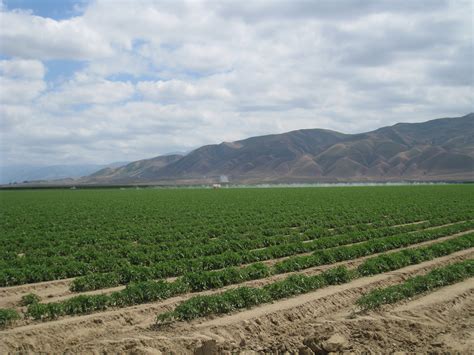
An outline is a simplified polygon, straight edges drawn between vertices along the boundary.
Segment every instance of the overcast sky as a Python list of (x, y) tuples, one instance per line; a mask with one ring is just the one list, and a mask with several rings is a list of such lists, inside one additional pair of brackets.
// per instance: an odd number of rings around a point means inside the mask
[(418, 122), (440, 117), (460, 116), (473, 111), (473, 5), (471, 1), (416, 0), (404, 1), (375, 0), (241, 1), (140, 1), (0, 0), (0, 100), (1, 134), (0, 151), (2, 164), (52, 164), (103, 163), (134, 160), (176, 151), (184, 151), (206, 144), (304, 128), (326, 128), (349, 133), (366, 131), (398, 122)]

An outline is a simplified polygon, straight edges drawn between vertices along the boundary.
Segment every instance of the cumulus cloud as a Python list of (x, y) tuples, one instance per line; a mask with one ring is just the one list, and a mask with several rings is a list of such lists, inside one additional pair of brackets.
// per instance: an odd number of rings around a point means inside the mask
[(35, 60), (27, 60), (18, 59), (14, 60), (0, 60), (0, 75), (11, 78), (39, 79), (43, 78), (45, 73), (45, 69), (43, 63), (39, 61)]
[(45, 90), (46, 85), (43, 79), (45, 71), (43, 64), (41, 62), (34, 60), (28, 60), (15, 59), (11, 60), (0, 60), (0, 103), (5, 104), (23, 104), (27, 108), (40, 93)]
[[(1, 157), (6, 162), (25, 162), (62, 163), (70, 161), (101, 163), (144, 158), (172, 151), (183, 151), (205, 144), (303, 128), (327, 128), (349, 133), (365, 131), (402, 121), (421, 121), (438, 117), (462, 115), (472, 110), (473, 63), (472, 4), (469, 0), (424, 0), (404, 2), (387, 0), (255, 1), (126, 1), (94, 0), (84, 5), (81, 11), (72, 17), (59, 20), (34, 15), (31, 11), (0, 7), (0, 113), (2, 120)], [(72, 73), (65, 72), (61, 80), (48, 81), (48, 70), (56, 59), (85, 63)]]
[(223, 100), (230, 99), (232, 95), (226, 88), (219, 87), (210, 83), (204, 83), (195, 84), (179, 80), (171, 80), (167, 81), (162, 81), (152, 82), (148, 81), (140, 82), (137, 85), (139, 92), (147, 99), (169, 102), (179, 102), (187, 100)]
[(39, 103), (43, 109), (54, 111), (65, 111), (76, 105), (103, 104), (111, 104), (124, 101), (128, 99), (134, 94), (135, 88), (130, 82), (112, 81), (85, 76), (78, 75), (77, 77), (46, 93), (40, 98)]
[(19, 104), (30, 103), (44, 90), (46, 86), (44, 82), (36, 80), (32, 81), (28, 80), (16, 80), (4, 77), (0, 77), (0, 102), (5, 103), (15, 103)]
[(0, 36), (1, 49), (4, 54), (16, 57), (40, 59), (73, 59), (71, 60), (98, 58), (113, 54), (112, 49), (109, 43), (96, 31), (92, 28), (84, 24), (83, 19), (79, 17), (66, 20), (58, 21), (52, 19), (35, 16), (28, 12), (20, 11), (0, 11), (0, 18), (1, 27)]

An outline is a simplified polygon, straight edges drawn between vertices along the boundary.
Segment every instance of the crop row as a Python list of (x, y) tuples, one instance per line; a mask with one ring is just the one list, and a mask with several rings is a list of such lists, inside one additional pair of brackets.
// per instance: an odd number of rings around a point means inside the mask
[(260, 288), (250, 287), (241, 287), (224, 292), (216, 295), (200, 296), (196, 296), (180, 304), (172, 312), (160, 314), (157, 318), (158, 322), (165, 322), (171, 319), (182, 320), (188, 320), (212, 314), (217, 314), (228, 313), (236, 310), (253, 306), (311, 291), (325, 286), (346, 283), (356, 276), (344, 266), (340, 266), (326, 271), (316, 276), (292, 275), (282, 281), (278, 281)]
[[(267, 274), (272, 275), (297, 271), (320, 265), (329, 265), (338, 262), (350, 260), (401, 247), (416, 244), (423, 241), (436, 239), (446, 234), (440, 234), (431, 233), (412, 238), (405, 236), (392, 237), (385, 240), (371, 241), (354, 245), (344, 246), (315, 252), (311, 257), (311, 263), (286, 263), (291, 258), (276, 264), (272, 267), (268, 267), (262, 264), (259, 267), (259, 272), (263, 275)], [(199, 291), (217, 288), (227, 285), (257, 279), (255, 272), (247, 272), (254, 269), (257, 264), (252, 264), (247, 267), (239, 268), (227, 268), (217, 271), (200, 272), (188, 273), (183, 276), (183, 280), (188, 284), (192, 291)], [(474, 246), (474, 233), (470, 233), (455, 239), (440, 243), (435, 244), (427, 250), (433, 250), (442, 249), (440, 255), (444, 252), (445, 245), (458, 249)], [(412, 256), (411, 248), (403, 252), (408, 255)], [(373, 263), (379, 265), (379, 259)], [(382, 266), (385, 265), (381, 255)], [(424, 255), (422, 250), (419, 259)]]
[(76, 278), (72, 284), (71, 290), (79, 292), (111, 287), (136, 281), (140, 281), (177, 276), (187, 272), (218, 269), (232, 265), (237, 265), (307, 252), (321, 248), (326, 248), (334, 246), (402, 232), (421, 229), (432, 224), (427, 222), (403, 227), (389, 227), (378, 229), (373, 229), (362, 232), (353, 232), (343, 235), (328, 237), (321, 237), (309, 243), (301, 238), (295, 237), (286, 244), (269, 246), (256, 251), (255, 247), (260, 246), (258, 240), (239, 250), (228, 249), (224, 253), (190, 259), (177, 258), (171, 262), (158, 262), (151, 267), (129, 266), (122, 267), (114, 272), (106, 273), (93, 273), (82, 277)]
[[(34, 303), (29, 306), (27, 315), (35, 319), (49, 319), (64, 315), (70, 315), (86, 313), (103, 310), (109, 307), (120, 307), (160, 300), (192, 291), (199, 291), (218, 288), (228, 285), (254, 279), (262, 279), (272, 274), (272, 269), (262, 264), (257, 263), (241, 269), (232, 268), (214, 272), (210, 274), (189, 274), (172, 282), (160, 281), (146, 281), (130, 284), (123, 290), (114, 292), (108, 295), (80, 295), (61, 302), (47, 303)], [(388, 260), (398, 260), (402, 254), (405, 265), (417, 263), (474, 246), (474, 233), (462, 236), (436, 244), (412, 250), (387, 255)], [(358, 269), (357, 275), (366, 275), (369, 266), (377, 263), (371, 262), (369, 258)], [(386, 271), (387, 259), (376, 259), (385, 265), (380, 268), (380, 272)], [(390, 264), (392, 268), (401, 265), (401, 263)], [(407, 260), (406, 255), (411, 256)], [(376, 272), (372, 267), (372, 272)]]
[(457, 225), (453, 225), (414, 233), (408, 233), (375, 239), (370, 240), (346, 247), (343, 246), (326, 250), (316, 250), (313, 254), (306, 256), (294, 256), (277, 263), (275, 267), (278, 273), (283, 273), (331, 263), (339, 261), (353, 259), (402, 247), (439, 238), (472, 229), (474, 226), (474, 222), (466, 222)]
[[(370, 259), (354, 270), (350, 270), (343, 266), (336, 267), (315, 276), (310, 276), (299, 274), (288, 276), (286, 279), (269, 284), (262, 287), (241, 287), (213, 295), (197, 296), (191, 298), (176, 306), (173, 311), (162, 313), (157, 316), (157, 323), (161, 324), (177, 320), (188, 320), (209, 315), (227, 313), (244, 308), (248, 308), (253, 306), (278, 300), (284, 298), (313, 291), (322, 287), (329, 285), (344, 283), (356, 278), (364, 276), (363, 271), (367, 269), (366, 264)], [(431, 259), (457, 251), (457, 247), (451, 240), (443, 243), (443, 248), (431, 249), (431, 247), (424, 247), (425, 252), (430, 251), (425, 255), (430, 255)], [(386, 255), (386, 259), (393, 259), (391, 270), (395, 270), (401, 267), (396, 261), (400, 256), (399, 252)], [(414, 265), (426, 260), (426, 258), (418, 259), (413, 257), (409, 265)]]
[[(430, 260), (433, 256), (439, 256), (446, 255), (455, 251), (464, 249), (474, 247), (474, 233), (469, 233), (447, 241), (436, 243), (428, 246), (404, 250), (386, 255), (384, 254), (368, 259), (360, 269), (361, 275), (367, 275), (384, 272), (393, 269), (394, 265), (388, 263), (392, 262), (397, 262), (397, 268), (409, 265), (414, 261), (419, 262)], [(238, 268), (232, 267), (217, 271), (187, 273), (180, 279), (194, 292), (212, 289), (216, 289), (224, 286), (262, 278), (271, 275), (295, 271), (298, 270), (282, 270), (276, 263), (272, 268), (260, 263), (256, 263), (242, 268)], [(369, 245), (356, 245), (324, 250), (320, 259), (318, 265), (329, 265), (337, 262), (350, 260), (362, 256), (369, 255), (379, 252)], [(394, 247), (399, 247), (401, 242), (406, 245), (406, 239), (400, 239), (392, 244), (390, 249), (388, 243), (382, 251), (387, 251)], [(416, 240), (409, 244), (416, 244), (420, 240)], [(300, 266), (296, 269), (301, 270)]]
[[(335, 235), (335, 231), (311, 230), (304, 233), (300, 233), (274, 237), (264, 236), (247, 239), (226, 241), (220, 240), (207, 245), (202, 245), (198, 243), (187, 249), (178, 248), (165, 251), (153, 251), (152, 248), (146, 253), (135, 252), (127, 255), (127, 259), (111, 255), (103, 256), (104, 251), (96, 250), (86, 255), (88, 259), (96, 259), (92, 264), (82, 256), (78, 260), (69, 258), (45, 257), (34, 260), (26, 258), (19, 258), (19, 261), (0, 271), (0, 286), (7, 286), (66, 278), (87, 274), (94, 274), (88, 278), (92, 280), (104, 278), (110, 281), (103, 286), (117, 285), (139, 280), (150, 279), (151, 271), (161, 265), (166, 265), (167, 261), (190, 260), (201, 258), (206, 262), (206, 257), (216, 260), (215, 254), (225, 258), (234, 257), (229, 253), (247, 253), (251, 250), (266, 248), (272, 248), (271, 254), (284, 256), (311, 251), (323, 245), (318, 239), (328, 240), (329, 236), (336, 236), (342, 245), (344, 241)], [(400, 227), (384, 227), (377, 229), (372, 226), (364, 225), (348, 232), (345, 237), (353, 240), (357, 237), (366, 238), (381, 235), (388, 235), (396, 231), (400, 232), (420, 229), (433, 225), (458, 221), (466, 216), (459, 215), (455, 217), (438, 219), (434, 221)], [(261, 260), (265, 260), (270, 255), (268, 251), (256, 251), (252, 253), (253, 259), (259, 258), (259, 254), (265, 254)], [(95, 277), (96, 270), (112, 270), (113, 274)], [(94, 286), (76, 289), (81, 291), (94, 289)], [(162, 275), (151, 276), (155, 278), (177, 275)], [(88, 284), (85, 280), (82, 284)]]
[[(128, 246), (139, 247), (156, 247), (165, 251), (169, 243), (184, 242), (183, 246), (192, 246), (192, 239), (202, 243), (208, 239), (221, 238), (227, 240), (233, 237), (240, 238), (246, 235), (271, 235), (286, 234), (292, 227), (303, 231), (313, 227), (324, 228), (336, 228), (350, 224), (373, 223), (383, 223), (386, 218), (379, 218), (385, 212), (373, 205), (364, 209), (360, 201), (358, 213), (353, 213), (349, 208), (341, 209), (332, 207), (328, 210), (320, 203), (314, 204), (313, 196), (328, 195), (322, 191), (307, 190), (303, 191), (249, 191), (241, 190), (215, 194), (204, 191), (148, 191), (144, 193), (103, 191), (67, 193), (67, 200), (63, 200), (57, 191), (28, 193), (23, 192), (5, 195), (14, 197), (5, 211), (4, 239), (0, 240), (2, 260), (8, 260), (7, 256), (14, 260), (20, 251), (28, 255), (44, 255), (48, 256), (69, 254), (73, 250), (90, 250), (93, 246), (109, 247), (112, 252)], [(392, 220), (408, 221), (427, 214), (411, 213), (393, 206), (390, 216)], [(442, 206), (438, 204), (435, 208), (440, 211), (429, 215), (442, 217)], [(344, 193), (340, 198), (349, 201), (356, 197)], [(335, 194), (321, 201), (327, 204), (334, 200)], [(293, 203), (286, 198), (293, 195), (299, 198)]]
[[(254, 288), (241, 287), (215, 296), (201, 296), (195, 297), (179, 306), (172, 312), (159, 316), (160, 322), (166, 319), (188, 319), (193, 318), (211, 313), (229, 311), (310, 291), (323, 286), (347, 281), (356, 277), (377, 274), (415, 264), (474, 246), (474, 232), (454, 239), (427, 246), (405, 250), (368, 259), (355, 270), (349, 271), (344, 268), (337, 268), (316, 276), (293, 275), (285, 279), (266, 286), (262, 290)], [(28, 297), (25, 304), (29, 304), (26, 315), (35, 319), (53, 319), (59, 316), (69, 314), (81, 314), (104, 310), (110, 307), (120, 307), (149, 302), (167, 298), (190, 291), (193, 287), (183, 278), (174, 282), (156, 281), (142, 282), (128, 285), (124, 290), (107, 295), (77, 296), (62, 302), (41, 304), (36, 297)], [(3, 308), (0, 312), (0, 325), (5, 326), (19, 318), (18, 312)], [(258, 278), (268, 276), (268, 270), (263, 266), (254, 265), (254, 275)], [(218, 287), (231, 283), (224, 280)], [(223, 271), (220, 276), (226, 275), (227, 271)], [(202, 310), (204, 306), (208, 307), (206, 312)], [(250, 297), (248, 301), (241, 301), (246, 298)], [(234, 300), (229, 304), (229, 300)]]
[[(236, 252), (228, 252), (218, 255), (186, 260), (180, 260), (158, 263), (152, 267), (124, 267), (115, 272), (103, 274), (91, 274), (77, 278), (72, 282), (71, 289), (75, 291), (84, 291), (110, 287), (137, 281), (142, 281), (183, 275), (189, 273), (207, 271), (278, 258), (315, 251), (311, 256), (295, 256), (276, 264), (276, 269), (278, 273), (288, 272), (319, 265), (326, 264), (339, 260), (347, 255), (349, 249), (352, 254), (352, 258), (367, 255), (420, 241), (447, 235), (468, 230), (474, 227), (474, 222), (465, 222), (458, 224), (425, 231), (398, 233), (402, 231), (414, 231), (427, 226), (422, 224), (393, 228), (384, 228), (377, 230), (371, 230), (361, 233), (352, 233), (335, 237), (323, 237), (307, 243), (298, 242), (256, 250)], [(348, 249), (343, 247), (331, 251), (326, 249), (354, 243), (362, 243)]]
[[(72, 255), (76, 258), (60, 258), (53, 256), (44, 256), (38, 259), (21, 257), (7, 268), (0, 269), (0, 285), (5, 286), (44, 281), (72, 277), (89, 273), (98, 273), (94, 270), (122, 270), (117, 272), (127, 282), (127, 274), (137, 274), (143, 269), (159, 263), (164, 263), (168, 260), (191, 259), (222, 254), (227, 255), (231, 252), (246, 252), (250, 250), (271, 247), (278, 249), (288, 249), (288, 244), (298, 247), (300, 251), (311, 250), (311, 244), (302, 243), (316, 239), (333, 235), (336, 231), (311, 230), (310, 232), (271, 237), (267, 236), (237, 239), (228, 241), (220, 240), (204, 245), (197, 243), (192, 247), (185, 249), (181, 247), (174, 249), (170, 247), (168, 251), (154, 251), (152, 248), (145, 253), (136, 252), (127, 255), (127, 260), (119, 256), (108, 255), (104, 257), (104, 251), (96, 250), (86, 255), (80, 256), (76, 252)], [(390, 227), (380, 228), (380, 232), (372, 226), (365, 225), (347, 233), (352, 234), (367, 234), (368, 236), (379, 233), (387, 233), (391, 231)], [(452, 222), (453, 219), (442, 218), (431, 223), (427, 222), (403, 227), (407, 230), (419, 229), (434, 223), (443, 223)], [(107, 275), (109, 280), (117, 279), (117, 275)], [(92, 263), (87, 263), (92, 259), (97, 259)]]
[(459, 282), (474, 276), (474, 259), (470, 259), (440, 268), (435, 269), (425, 275), (417, 276), (408, 279), (400, 284), (383, 288), (376, 289), (358, 299), (357, 304), (362, 310), (367, 310), (377, 308), (385, 304), (389, 304), (413, 297), (413, 296), (439, 288), (445, 286)]
[(16, 310), (12, 309), (8, 309), (0, 308), (0, 329), (4, 328), (20, 318), (20, 315)]
[(390, 225), (442, 218), (465, 220), (473, 217), (469, 199), (469, 187), (465, 186), (409, 187), (331, 189), (286, 189), (206, 191), (198, 190), (86, 191), (27, 191), (1, 192), (0, 218), (2, 222), (0, 244), (0, 273), (18, 271), (12, 278), (18, 283), (42, 281), (78, 276), (90, 273), (114, 271), (123, 267), (136, 266), (152, 266), (158, 262), (180, 258), (186, 259), (212, 255), (227, 250), (255, 249), (289, 243), (293, 240), (310, 240), (329, 235), (360, 231)]

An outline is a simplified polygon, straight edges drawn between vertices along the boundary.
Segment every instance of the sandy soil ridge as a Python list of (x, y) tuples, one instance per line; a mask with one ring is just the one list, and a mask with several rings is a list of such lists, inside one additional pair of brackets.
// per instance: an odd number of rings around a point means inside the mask
[[(473, 296), (474, 285), (472, 279), (452, 287), (457, 291), (424, 296), (431, 300), (425, 307), (411, 306), (409, 301), (406, 305), (407, 309), (397, 309), (400, 305), (365, 315), (354, 315), (354, 302), (362, 294), (375, 287), (389, 285), (440, 266), (474, 257), (474, 248), (433, 260), (376, 276), (357, 279), (347, 284), (329, 287), (307, 294), (221, 317), (202, 319), (187, 323), (181, 322), (158, 330), (153, 326), (156, 314), (165, 311), (190, 295), (174, 298), (160, 302), (76, 317), (71, 317), (49, 322), (27, 325), (0, 331), (0, 352), (17, 351), (75, 352), (123, 352), (146, 353), (152, 351), (174, 351), (178, 353), (191, 353), (204, 345), (222, 352), (243, 349), (255, 351), (281, 352), (288, 351), (296, 352), (313, 344), (315, 348), (327, 340), (328, 335), (340, 335), (348, 341), (349, 350), (360, 351), (369, 349), (375, 351), (398, 350), (421, 351), (435, 349), (466, 351), (472, 344), (472, 317), (466, 316), (473, 313)], [(386, 334), (389, 329), (394, 330), (393, 338)], [(441, 344), (430, 344), (439, 336)], [(426, 314), (436, 312), (427, 322)], [(410, 302), (421, 302), (416, 299)]]
[[(57, 280), (45, 282), (15, 286), (0, 288), (0, 308), (17, 308), (22, 296), (31, 293), (36, 293), (45, 303), (59, 301), (76, 296), (80, 294), (88, 295), (99, 294), (108, 294), (125, 288), (125, 286), (120, 286), (92, 291), (76, 293), (69, 290), (70, 285), (74, 277), (69, 279)], [(406, 247), (391, 250), (383, 253), (395, 252), (402, 249), (409, 248), (407, 249), (435, 243), (450, 239), (473, 232), (474, 229), (429, 241), (416, 244)], [(276, 263), (287, 259), (290, 257), (283, 257), (261, 262), (269, 266), (276, 264)], [(323, 266), (300, 271), (305, 273), (321, 269), (327, 269)], [(453, 223), (427, 228), (424, 230), (429, 230), (452, 225)], [(331, 267), (338, 265), (351, 265), (351, 261), (328, 265)], [(377, 253), (370, 256), (357, 259), (355, 261), (361, 261), (374, 256), (380, 255), (381, 253)], [(275, 275), (276, 279), (290, 275), (289, 274)], [(298, 256), (309, 255), (313, 253), (305, 253), (293, 255)], [(360, 242), (347, 244), (345, 246), (360, 244)], [(177, 278), (172, 277), (165, 280), (172, 281)], [(240, 266), (244, 267), (249, 264)], [(417, 224), (422, 222), (414, 222)]]

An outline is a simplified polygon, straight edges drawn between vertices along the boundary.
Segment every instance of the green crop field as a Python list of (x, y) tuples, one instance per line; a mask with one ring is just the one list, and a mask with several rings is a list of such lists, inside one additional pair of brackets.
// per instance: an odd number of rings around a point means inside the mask
[[(0, 191), (0, 287), (5, 287), (71, 278), (69, 289), (78, 296), (55, 302), (41, 303), (32, 295), (25, 317), (44, 320), (66, 315), (85, 313), (155, 301), (180, 294), (209, 290), (318, 266), (373, 256), (354, 270), (336, 268), (311, 279), (290, 279), (281, 284), (272, 284), (263, 289), (238, 289), (227, 297), (249, 297), (253, 299), (214, 312), (220, 313), (285, 297), (335, 283), (346, 282), (356, 277), (384, 272), (474, 246), (474, 185), (419, 185), (413, 186), (237, 189), (104, 189)], [(187, 319), (212, 312), (200, 312), (196, 302), (209, 302), (192, 299), (175, 313), (163, 314), (161, 319), (172, 317)], [(124, 289), (98, 295), (81, 295), (80, 292), (109, 288), (126, 284)], [(421, 246), (409, 255), (403, 250), (398, 254), (393, 251), (442, 238), (431, 246)], [(391, 251), (390, 261), (384, 253)]]

